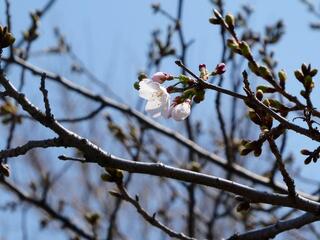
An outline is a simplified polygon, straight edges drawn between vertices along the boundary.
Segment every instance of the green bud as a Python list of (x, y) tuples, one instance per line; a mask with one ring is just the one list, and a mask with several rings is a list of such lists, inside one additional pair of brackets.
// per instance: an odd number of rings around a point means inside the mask
[(278, 73), (278, 75), (280, 83), (281, 88), (283, 89), (285, 88), (285, 84), (287, 77), (287, 75), (285, 71), (284, 70), (280, 70)]
[(6, 177), (9, 177), (10, 175), (10, 169), (8, 164), (2, 163), (0, 165), (0, 174)]
[(278, 109), (285, 108), (285, 107), (282, 103), (275, 99), (268, 99), (270, 106), (276, 109)]
[(133, 85), (136, 90), (139, 90), (140, 89), (139, 82), (135, 82)]
[(267, 106), (268, 107), (270, 107), (270, 104), (269, 99), (265, 99), (263, 102), (263, 104)]
[(256, 98), (261, 101), (263, 98), (263, 91), (261, 89), (257, 89), (259, 90), (256, 92)]
[[(248, 115), (251, 120), (252, 121), (258, 125), (261, 125), (262, 124), (261, 119), (256, 113), (255, 111), (251, 109), (250, 111), (249, 109)], [(248, 146), (248, 142), (245, 146)]]
[(7, 35), (6, 33), (3, 39), (3, 43), (0, 45), (4, 48), (5, 48), (12, 45), (15, 41), (15, 39), (11, 33), (7, 33)]
[(86, 213), (85, 216), (86, 221), (92, 225), (96, 225), (98, 222), (100, 218), (100, 215), (97, 213)]
[(311, 90), (314, 86), (314, 82), (311, 76), (310, 77), (309, 75), (305, 77), (304, 81), (304, 85), (306, 89)]
[(228, 13), (225, 17), (225, 21), (229, 27), (230, 28), (234, 28), (235, 21), (233, 15), (229, 14)]
[(294, 73), (297, 80), (299, 80), (301, 82), (305, 81), (304, 80), (304, 75), (300, 70), (296, 70)]
[(0, 114), (6, 115), (7, 114), (16, 114), (17, 112), (17, 107), (13, 104), (10, 102), (5, 102), (4, 104), (0, 106)]
[(215, 17), (211, 17), (210, 19), (209, 17), (209, 22), (212, 24), (216, 25), (220, 25), (221, 24), (221, 20)]
[(259, 74), (259, 66), (254, 62), (249, 61), (248, 64), (249, 69), (254, 73), (257, 74)]
[(239, 203), (236, 208), (236, 211), (239, 212), (245, 212), (249, 210), (250, 208), (250, 203), (248, 201), (244, 201), (244, 202)]
[(304, 75), (307, 75), (309, 73), (308, 68), (308, 67), (304, 62), (301, 66), (301, 69)]
[(123, 177), (123, 171), (118, 169), (116, 169), (116, 174), (115, 175), (118, 179), (122, 179)]
[(309, 74), (312, 78), (313, 77), (317, 74), (318, 70), (316, 69), (312, 69)]
[(198, 92), (197, 90), (193, 99), (195, 103), (199, 103), (204, 100), (205, 92), (204, 90), (198, 90)]
[(140, 72), (138, 75), (138, 80), (141, 81), (144, 79), (148, 78), (148, 77), (144, 72)]
[(108, 192), (111, 196), (119, 198), (121, 198), (121, 194), (119, 192), (112, 190)]
[(15, 41), (15, 39), (13, 35), (11, 34), (13, 33), (8, 32), (8, 28), (6, 27), (2, 28), (0, 25), (0, 48), (6, 48), (12, 45)]
[(265, 66), (260, 66), (259, 69), (259, 73), (263, 78), (269, 80), (267, 79), (272, 79), (272, 75), (269, 69)]
[(188, 167), (189, 170), (196, 172), (200, 172), (201, 170), (201, 165), (198, 163), (200, 162), (192, 161)]
[(232, 39), (228, 39), (227, 42), (227, 46), (234, 52), (241, 54), (241, 50), (239, 46), (239, 45), (236, 40)]
[(266, 86), (260, 85), (255, 89), (258, 91), (260, 90), (264, 93), (273, 93), (277, 91), (274, 89), (274, 88)]
[(241, 148), (240, 154), (241, 156), (245, 156), (249, 154), (251, 151), (252, 153), (252, 149), (244, 148), (242, 150)]
[(238, 48), (239, 46), (236, 40), (232, 39), (228, 39), (227, 42), (227, 46), (231, 48)]
[[(112, 178), (111, 180), (117, 182), (122, 181), (123, 177), (123, 171), (119, 169), (109, 168), (110, 167), (105, 167), (105, 169), (107, 172)], [(105, 176), (107, 180), (109, 178)]]
[(190, 88), (186, 90), (185, 90), (182, 95), (181, 97), (185, 99), (189, 98), (194, 96), (196, 92), (195, 88)]
[(188, 76), (181, 74), (179, 76), (179, 81), (184, 84), (188, 84), (190, 80), (190, 78)]
[(255, 147), (255, 142), (253, 141), (249, 141), (243, 146), (247, 149), (249, 149), (253, 150)]
[(279, 80), (285, 82), (287, 78), (287, 75), (285, 71), (284, 70), (280, 70), (278, 74)]
[(241, 41), (240, 46), (239, 44), (242, 53), (246, 58), (247, 56), (247, 58), (252, 56), (251, 52), (250, 47), (247, 42), (243, 41)]

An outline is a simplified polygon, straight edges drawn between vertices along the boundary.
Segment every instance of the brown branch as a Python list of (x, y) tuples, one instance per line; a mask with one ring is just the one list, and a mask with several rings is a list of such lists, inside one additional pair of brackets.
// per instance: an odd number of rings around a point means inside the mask
[(160, 222), (156, 217), (155, 215), (152, 216), (146, 212), (146, 211), (140, 204), (137, 196), (136, 199), (135, 199), (129, 195), (129, 194), (126, 190), (122, 185), (119, 184), (117, 185), (120, 191), (121, 192), (115, 195), (126, 201), (136, 208), (137, 212), (148, 222), (161, 230), (171, 237), (184, 240), (195, 240), (195, 238), (186, 236), (185, 234), (176, 232)]
[(288, 188), (288, 193), (290, 197), (294, 200), (296, 196), (297, 193), (296, 193), (294, 180), (291, 178), (287, 170), (286, 169), (282, 159), (282, 157), (274, 140), (270, 137), (267, 138), (270, 146), (270, 148), (276, 159), (277, 165), (280, 172), (282, 176), (284, 181), (286, 184)]
[(227, 239), (230, 240), (246, 240), (267, 239), (272, 239), (279, 234), (286, 231), (294, 229), (298, 229), (302, 227), (307, 224), (318, 221), (320, 220), (320, 217), (313, 214), (307, 213), (295, 218), (283, 221), (279, 221), (276, 223), (270, 226), (263, 228), (255, 230), (250, 231), (242, 234), (237, 234)]
[[(106, 105), (120, 111), (133, 117), (146, 126), (176, 141), (187, 148), (192, 150), (200, 156), (219, 166), (228, 171), (231, 171), (239, 176), (243, 178), (281, 192), (286, 192), (285, 187), (279, 183), (270, 183), (269, 179), (248, 170), (237, 164), (228, 165), (227, 161), (213, 153), (210, 152), (186, 138), (181, 134), (166, 127), (148, 118), (141, 113), (131, 108), (124, 104), (119, 103), (111, 99), (91, 92), (83, 87), (79, 86), (67, 79), (56, 74), (46, 71), (27, 62), (20, 58), (14, 57), (13, 63), (23, 66), (34, 74), (40, 76), (44, 72), (46, 72), (47, 78), (52, 80), (66, 87), (66, 88), (92, 100)], [(300, 192), (299, 194), (311, 199), (316, 199), (308, 194)], [(210, 86), (212, 86), (211, 89), (215, 90), (221, 88), (215, 88), (215, 85), (204, 82)], [(241, 99), (247, 96), (241, 95)], [(6, 61), (10, 61), (10, 59), (3, 59)]]
[(45, 87), (46, 73), (43, 73), (41, 76), (41, 81), (40, 88), (39, 88), (42, 93), (43, 97), (43, 99), (45, 107), (45, 112), (48, 119), (50, 119), (54, 118), (53, 114), (52, 114), (50, 105), (48, 97), (48, 92)]
[(64, 146), (62, 140), (59, 138), (55, 138), (51, 139), (34, 141), (30, 141), (23, 145), (18, 147), (9, 149), (3, 150), (0, 151), (0, 159), (5, 158), (11, 157), (15, 157), (26, 154), (29, 151), (35, 148), (43, 148), (56, 147), (60, 147)]
[(14, 98), (22, 107), (26, 111), (42, 124), (50, 129), (59, 135), (67, 146), (76, 148), (83, 152), (88, 162), (98, 163), (100, 166), (121, 169), (126, 171), (164, 177), (207, 186), (223, 190), (234, 194), (243, 196), (251, 202), (254, 203), (264, 203), (273, 205), (286, 206), (314, 213), (318, 213), (320, 208), (320, 203), (297, 196), (294, 202), (288, 196), (283, 194), (269, 193), (263, 191), (259, 191), (253, 188), (221, 178), (191, 171), (167, 166), (161, 163), (142, 163), (116, 157), (104, 151), (88, 140), (66, 129), (54, 120), (48, 122), (45, 114), (44, 114), (29, 102), (29, 100), (22, 94), (18, 93), (16, 89), (2, 76), (0, 76), (0, 82), (6, 90), (10, 96)]

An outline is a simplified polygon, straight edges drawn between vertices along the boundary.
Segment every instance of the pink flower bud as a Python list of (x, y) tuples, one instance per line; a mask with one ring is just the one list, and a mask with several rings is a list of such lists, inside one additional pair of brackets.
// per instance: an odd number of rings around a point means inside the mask
[(162, 72), (155, 72), (157, 73), (153, 74), (152, 79), (155, 82), (157, 82), (161, 84), (165, 81), (168, 80), (172, 80), (173, 78), (173, 76), (169, 74)]
[(204, 68), (205, 70), (206, 66), (205, 64), (199, 64), (199, 71), (202, 71), (200, 70)]
[(224, 63), (220, 63), (216, 66), (215, 73), (220, 75), (224, 73), (226, 70), (226, 65)]
[(200, 74), (200, 78), (202, 78), (204, 80), (208, 80), (209, 74), (208, 70), (207, 69), (205, 64), (200, 64), (199, 67)]

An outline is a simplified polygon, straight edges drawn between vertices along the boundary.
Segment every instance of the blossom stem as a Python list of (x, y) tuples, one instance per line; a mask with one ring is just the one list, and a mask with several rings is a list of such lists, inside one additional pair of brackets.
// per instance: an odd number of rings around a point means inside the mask
[(215, 85), (207, 82), (202, 79), (195, 74), (182, 63), (182, 61), (178, 60), (174, 62), (178, 65), (178, 66), (182, 68), (197, 80), (199, 84), (200, 84), (205, 87), (205, 88), (214, 90), (225, 94), (230, 96), (238, 98), (244, 100), (248, 99), (247, 98), (246, 96), (229, 90)]

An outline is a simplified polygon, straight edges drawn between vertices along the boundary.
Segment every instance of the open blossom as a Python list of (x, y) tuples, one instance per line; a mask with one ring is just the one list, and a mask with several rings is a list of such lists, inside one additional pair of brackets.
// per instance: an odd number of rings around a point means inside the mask
[(174, 120), (179, 121), (185, 120), (190, 114), (191, 112), (191, 100), (189, 99), (187, 99), (181, 103), (176, 104), (174, 103), (171, 108), (170, 111), (170, 115)]
[(139, 82), (139, 96), (144, 99), (148, 101), (147, 102), (145, 109), (148, 113), (150, 113), (152, 117), (157, 117), (162, 116), (168, 118), (169, 113), (170, 101), (170, 96), (166, 89), (160, 85), (160, 83), (154, 81), (149, 79), (143, 79), (143, 80)]
[(161, 84), (165, 81), (168, 80), (172, 80), (173, 78), (173, 76), (169, 74), (162, 72), (157, 72), (154, 74), (153, 75), (151, 79), (155, 82), (157, 82)]

